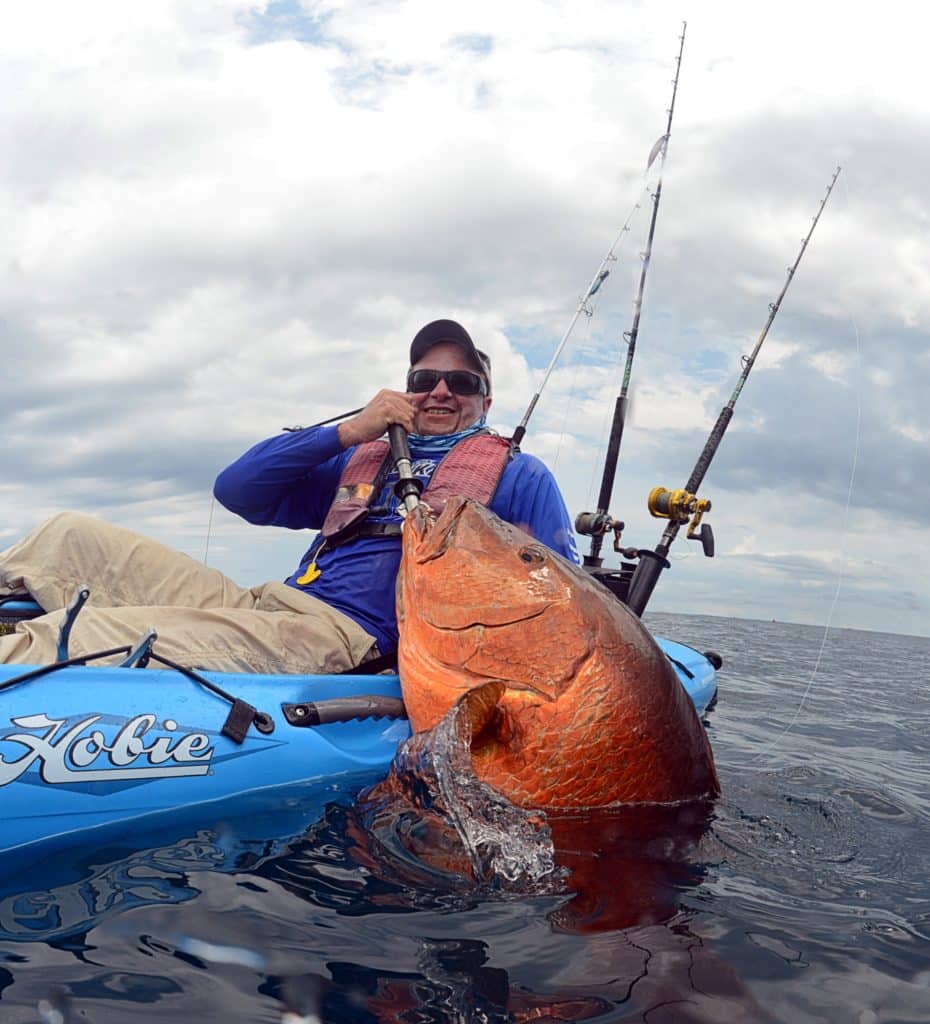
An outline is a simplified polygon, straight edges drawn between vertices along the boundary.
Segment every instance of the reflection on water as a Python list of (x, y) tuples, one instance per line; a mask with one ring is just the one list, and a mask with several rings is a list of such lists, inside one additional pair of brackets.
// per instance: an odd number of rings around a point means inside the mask
[[(88, 977), (70, 982), (67, 994), (44, 985), (43, 995), (68, 1016), (83, 998), (95, 1004), (95, 1019), (117, 1005), (153, 1003), (166, 1009), (185, 996), (172, 960), (204, 974), (239, 969), (241, 995), (277, 1002), (281, 1013), (317, 1020), (584, 1020), (601, 1016), (619, 1002), (738, 1000), (741, 1006), (754, 1005), (728, 966), (718, 961), (677, 910), (682, 890), (699, 884), (704, 871), (696, 855), (707, 818), (705, 809), (629, 808), (596, 816), (568, 815), (551, 822), (557, 861), (568, 870), (559, 876), (558, 895), (526, 897), (513, 887), (475, 894), (456, 865), (448, 875), (432, 860), (416, 873), (406, 828), (388, 827), (383, 795), (379, 800), (377, 837), (362, 826), (370, 807), (331, 805), (321, 819), (284, 854), (266, 858), (243, 872), (227, 844), (204, 832), (175, 844), (141, 851), (95, 869), (85, 878), (47, 890), (9, 897), (1, 904), (4, 938), (21, 942), (43, 940), (52, 949), (70, 953), (88, 968)], [(488, 941), (449, 933), (461, 915), (486, 919), (491, 910), (501, 923), (530, 912), (554, 934), (598, 936), (585, 946), (585, 971), (540, 986), (494, 963)], [(406, 950), (401, 962), (382, 947), (389, 963), (362, 962), (333, 947), (296, 958), (305, 931), (294, 898), (308, 907), (308, 921), (341, 931), (343, 946), (352, 931), (336, 919), (373, 918), (372, 936), (384, 932), (384, 914), (430, 915), (435, 934), (404, 930)], [(167, 965), (162, 972), (103, 969), (113, 961), (99, 954), (120, 937), (136, 946), (121, 957), (138, 961), (140, 954)], [(445, 826), (433, 806), (419, 839)], [(193, 903), (182, 918), (168, 912)], [(246, 925), (260, 917), (264, 926), (257, 932)], [(695, 971), (702, 977), (700, 992), (694, 990)]]
[(199, 891), (188, 879), (188, 872), (222, 867), (226, 858), (224, 851), (204, 832), (176, 844), (134, 853), (124, 859), (90, 868), (85, 877), (50, 888), (12, 894), (0, 900), (0, 937), (13, 940), (34, 940), (53, 941), (85, 931), (110, 916), (123, 913), (135, 907), (163, 903), (181, 903), (196, 897)]

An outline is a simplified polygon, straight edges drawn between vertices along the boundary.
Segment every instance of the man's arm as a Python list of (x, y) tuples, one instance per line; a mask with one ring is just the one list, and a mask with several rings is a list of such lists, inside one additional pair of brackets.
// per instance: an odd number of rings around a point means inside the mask
[(214, 487), (214, 495), (226, 508), (253, 524), (282, 526), (295, 529), (320, 527), (333, 498), (343, 468), (349, 456), (340, 439), (337, 426), (310, 428), (276, 435), (255, 445), (219, 474)]
[(257, 444), (218, 475), (213, 494), (227, 509), (256, 525), (275, 525), (297, 529), (321, 527), (332, 501), (351, 448), (382, 436), (390, 424), (400, 423), (409, 433), (413, 428), (416, 411), (425, 396), (407, 394), (384, 389), (374, 396), (358, 415), (335, 426), (315, 427), (280, 434)]

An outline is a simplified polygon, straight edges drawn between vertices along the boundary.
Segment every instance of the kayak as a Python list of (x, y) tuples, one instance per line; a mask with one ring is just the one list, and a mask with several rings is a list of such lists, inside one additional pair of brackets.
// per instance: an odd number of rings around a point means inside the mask
[[(0, 810), (5, 824), (0, 841), (0, 859), (13, 855), (22, 860), (66, 846), (94, 844), (115, 829), (157, 831), (160, 822), (219, 820), (239, 808), (284, 808), (291, 788), (314, 786), (320, 791), (353, 797), (365, 782), (386, 771), (400, 743), (409, 736), (398, 675), (268, 675), (188, 671), (174, 668), (126, 668), (88, 665), (44, 666), (0, 665)], [(703, 714), (715, 697), (717, 656), (657, 637), (698, 713)]]

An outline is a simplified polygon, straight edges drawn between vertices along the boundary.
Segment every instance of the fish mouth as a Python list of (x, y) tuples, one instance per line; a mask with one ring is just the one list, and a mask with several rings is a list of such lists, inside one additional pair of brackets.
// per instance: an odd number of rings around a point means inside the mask
[(430, 615), (428, 610), (421, 611), (420, 618), (441, 632), (460, 633), (472, 629), (491, 629), (509, 626), (522, 622), (527, 622), (545, 615), (553, 606), (552, 602), (541, 605), (535, 605), (531, 610), (524, 607), (503, 607), (493, 610), (485, 606), (481, 608), (481, 618), (464, 616), (460, 622), (442, 622)]
[(440, 557), (448, 550), (454, 537), (456, 525), (466, 506), (466, 500), (458, 496), (454, 496), (447, 501), (442, 514), (443, 528), (437, 531), (436, 526), (440, 518), (427, 502), (421, 501), (406, 517), (405, 530), (410, 529), (415, 543), (415, 559), (417, 563), (422, 564)]

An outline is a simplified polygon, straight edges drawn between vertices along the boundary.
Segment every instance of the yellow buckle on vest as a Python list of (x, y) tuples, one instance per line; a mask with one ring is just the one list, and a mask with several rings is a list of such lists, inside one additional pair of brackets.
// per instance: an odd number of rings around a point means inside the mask
[(311, 584), (322, 574), (322, 570), (317, 567), (317, 559), (326, 547), (325, 540), (317, 549), (311, 561), (302, 575), (296, 579), (296, 583), (301, 586)]
[(308, 566), (306, 570), (295, 582), (299, 585), (307, 585), (313, 582), (321, 575), (321, 570), (317, 567), (315, 559)]

